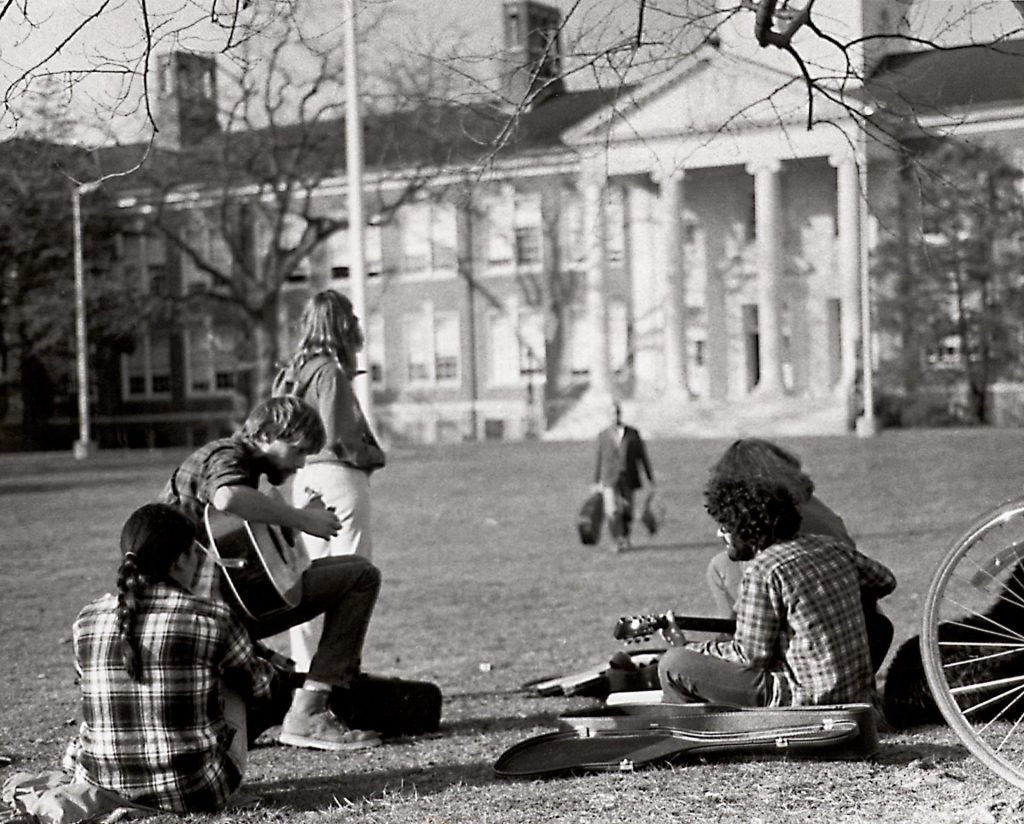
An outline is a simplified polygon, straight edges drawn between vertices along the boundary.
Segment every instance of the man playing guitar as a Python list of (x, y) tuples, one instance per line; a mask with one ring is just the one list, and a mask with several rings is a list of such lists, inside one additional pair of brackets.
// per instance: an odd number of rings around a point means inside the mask
[[(239, 433), (211, 442), (193, 452), (175, 469), (159, 500), (185, 512), (197, 524), (197, 535), (204, 536), (202, 526), (207, 507), (252, 522), (273, 524), (328, 539), (341, 527), (336, 514), (314, 503), (299, 509), (259, 492), (258, 485), (264, 475), (273, 486), (279, 485), (304, 464), (306, 456), (323, 448), (325, 432), (317, 411), (296, 397), (277, 397), (261, 403), (249, 415)], [(254, 639), (267, 637), (323, 614), (323, 631), (303, 687), (296, 692), (282, 725), (280, 743), (325, 750), (361, 749), (378, 745), (381, 739), (375, 732), (350, 729), (327, 709), (331, 690), (348, 688), (360, 671), (362, 647), (380, 586), (380, 571), (366, 559), (355, 555), (316, 559), (301, 575), (301, 589), (297, 604), (247, 622)], [(193, 591), (212, 592), (224, 573), (210, 557), (193, 581)]]
[(875, 682), (861, 593), (877, 600), (893, 591), (897, 582), (889, 569), (836, 538), (799, 534), (800, 514), (788, 488), (762, 477), (743, 480), (716, 478), (705, 488), (705, 505), (726, 544), (731, 560), (751, 562), (742, 578), (736, 609), (736, 630), (732, 640), (691, 643), (669, 622), (664, 634), (671, 647), (659, 661), (659, 677), (667, 698), (674, 701), (702, 701), (752, 707), (816, 705), (858, 702), (875, 703)]

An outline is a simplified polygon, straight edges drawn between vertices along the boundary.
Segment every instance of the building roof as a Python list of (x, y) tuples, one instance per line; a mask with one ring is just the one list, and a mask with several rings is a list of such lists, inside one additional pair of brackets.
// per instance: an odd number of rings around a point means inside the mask
[[(389, 113), (368, 115), (363, 122), (364, 161), (368, 171), (424, 167), (440, 168), (543, 154), (549, 156), (573, 151), (562, 139), (562, 134), (570, 127), (612, 101), (625, 90), (595, 89), (555, 94), (528, 110), (514, 116), (507, 108), (489, 104), (431, 104)], [(107, 147), (99, 152), (104, 171), (113, 172), (131, 168), (146, 159), (140, 171), (112, 183), (121, 192), (171, 182), (176, 185), (209, 184), (223, 178), (225, 163), (232, 163), (236, 186), (247, 173), (253, 181), (268, 177), (285, 162), (300, 170), (308, 170), (321, 178), (345, 173), (346, 165), (344, 117), (311, 123), (231, 132), (227, 141), (218, 134), (187, 150), (175, 151), (138, 144)]]
[(908, 106), (918, 113), (951, 111), (966, 107), (1016, 103), (1024, 103), (1024, 39), (1011, 39), (988, 45), (972, 45), (949, 48), (930, 48), (888, 55), (879, 63), (867, 83), (868, 91), (877, 99)]

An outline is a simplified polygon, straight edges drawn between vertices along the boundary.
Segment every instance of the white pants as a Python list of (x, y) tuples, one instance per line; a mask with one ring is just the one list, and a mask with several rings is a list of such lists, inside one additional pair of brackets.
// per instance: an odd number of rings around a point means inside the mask
[[(356, 554), (370, 560), (372, 555), (372, 542), (370, 530), (369, 474), (342, 464), (317, 462), (299, 469), (292, 481), (292, 501), (294, 506), (302, 507), (318, 493), (326, 507), (332, 508), (341, 521), (341, 527), (337, 535), (328, 540), (305, 534), (301, 535), (303, 542), (311, 559)], [(289, 630), (290, 656), (295, 662), (297, 671), (307, 672), (318, 643), (322, 626), (320, 618), (293, 627)]]

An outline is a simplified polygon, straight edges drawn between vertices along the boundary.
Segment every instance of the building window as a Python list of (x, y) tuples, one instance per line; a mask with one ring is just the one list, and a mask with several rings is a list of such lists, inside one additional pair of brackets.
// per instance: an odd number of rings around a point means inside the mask
[(402, 270), (404, 275), (427, 277), (453, 277), (457, 270), (457, 215), (455, 205), (441, 202), (424, 201), (404, 206), (400, 215)]
[(609, 186), (606, 191), (605, 198), (605, 234), (606, 260), (610, 266), (620, 267), (624, 264), (626, 243), (625, 232), (625, 200), (624, 191), (621, 186)]
[(186, 330), (185, 343), (186, 387), (189, 396), (204, 396), (230, 393), (234, 389), (237, 366), (237, 336), (234, 330), (215, 326), (208, 319)]
[(541, 196), (535, 193), (516, 193), (507, 186), (502, 192), (485, 200), (487, 249), (487, 263), (490, 268), (499, 269), (515, 266), (525, 268), (537, 268), (543, 263), (543, 238)]
[(519, 322), (518, 348), (519, 352), (519, 376), (526, 378), (545, 375), (545, 358), (544, 317), (540, 311), (532, 310), (527, 312), (520, 311)]
[(485, 198), (486, 253), (487, 263), (490, 268), (506, 268), (513, 264), (515, 251), (514, 214), (514, 206), (511, 190), (507, 189), (500, 194)]
[(564, 237), (563, 244), (563, 250), (566, 260), (571, 264), (581, 265), (585, 262), (587, 249), (584, 232), (583, 205), (579, 197), (574, 194), (566, 198), (562, 208)]
[(581, 378), (589, 376), (591, 359), (594, 350), (592, 325), (583, 309), (573, 310), (570, 322), (568, 360), (573, 378)]
[(161, 399), (168, 397), (171, 392), (170, 357), (170, 338), (166, 335), (157, 335), (144, 328), (138, 334), (135, 351), (122, 357), (122, 389), (125, 400), (138, 400)]
[(385, 328), (383, 315), (378, 314), (372, 314), (367, 322), (366, 329), (367, 344), (366, 351), (368, 368), (372, 384), (376, 386), (383, 386), (385, 382)]
[(516, 265), (520, 267), (538, 267), (543, 261), (542, 245), (542, 222), (541, 199), (540, 194), (517, 194), (514, 201), (515, 239), (515, 255)]
[(537, 377), (544, 379), (546, 365), (543, 312), (531, 309), (520, 309), (513, 301), (504, 312), (494, 311), (489, 318), (490, 383), (496, 386), (518, 385)]
[(427, 302), (422, 311), (405, 316), (406, 366), (407, 381), (411, 384), (455, 385), (459, 383), (461, 376), (461, 346), (459, 316), (457, 312), (436, 312), (431, 304)]
[(621, 376), (627, 375), (632, 364), (631, 351), (631, 330), (629, 321), (627, 304), (621, 300), (610, 300), (607, 305), (609, 350), (612, 373)]
[[(336, 231), (327, 238), (326, 245), (328, 264), (332, 279), (341, 280), (350, 278), (350, 262), (349, 233), (347, 228)], [(364, 231), (364, 266), (367, 277), (376, 277), (382, 273), (382, 250), (381, 227), (377, 225), (368, 225)]]

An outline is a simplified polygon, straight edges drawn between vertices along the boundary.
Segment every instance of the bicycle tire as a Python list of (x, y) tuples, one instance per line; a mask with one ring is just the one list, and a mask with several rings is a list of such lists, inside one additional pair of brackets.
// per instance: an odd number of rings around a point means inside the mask
[[(928, 685), (939, 711), (966, 748), (989, 769), (1018, 788), (1024, 789), (1024, 579), (1024, 497), (1006, 502), (984, 514), (948, 547), (931, 579), (925, 599), (920, 638), (921, 657)], [(1020, 629), (1005, 626), (1004, 614), (1020, 609)], [(979, 674), (974, 682), (965, 673)], [(989, 606), (982, 606), (987, 596)]]

